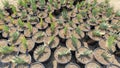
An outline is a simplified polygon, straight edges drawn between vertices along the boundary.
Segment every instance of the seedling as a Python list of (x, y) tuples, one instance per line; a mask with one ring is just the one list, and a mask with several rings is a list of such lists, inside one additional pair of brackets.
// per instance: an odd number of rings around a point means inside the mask
[(12, 9), (13, 14), (16, 14), (17, 11), (15, 6), (14, 5), (10, 5), (10, 6)]
[(106, 12), (106, 16), (109, 17), (112, 15), (113, 8), (109, 7), (106, 9), (107, 14)]
[(66, 25), (64, 28), (64, 35), (67, 36), (67, 32), (68, 28)]
[(111, 55), (110, 54), (106, 54), (104, 51), (101, 55), (106, 61), (109, 61), (109, 58), (111, 58)]
[(67, 49), (69, 50), (63, 50), (65, 51), (58, 52), (58, 56), (63, 57), (61, 56), (65, 56), (71, 53), (71, 49)]
[(96, 19), (94, 18), (90, 18), (90, 22), (92, 23), (96, 23)]
[(52, 5), (53, 1), (54, 0), (48, 0), (51, 5)]
[(58, 4), (59, 3), (55, 2), (53, 3), (54, 7), (58, 9)]
[(51, 11), (49, 14), (50, 21), (53, 21), (53, 16)]
[(30, 23), (29, 21), (27, 24), (27, 26), (30, 32), (32, 32), (32, 28), (33, 28), (31, 24)]
[(81, 13), (82, 17), (86, 17), (86, 11), (88, 10), (81, 10), (80, 15)]
[(26, 38), (24, 36), (21, 38), (21, 42), (25, 50), (29, 49), (28, 48), (28, 46)]
[(81, 56), (90, 56), (88, 55), (92, 54), (93, 51), (91, 50), (88, 50), (84, 51), (84, 52), (79, 55)]
[(60, 25), (63, 25), (63, 22), (60, 20), (56, 20), (59, 22), (56, 22)]
[(12, 37), (12, 41), (14, 42), (15, 40), (16, 42), (20, 34), (18, 31), (17, 31), (13, 33), (11, 37)]
[(4, 19), (4, 15), (3, 10), (0, 9), (0, 18), (1, 20)]
[(73, 27), (74, 23), (73, 25), (74, 22), (69, 20), (68, 22), (71, 27)]
[(39, 55), (42, 55), (44, 53), (46, 45), (43, 45), (39, 47), (37, 53), (35, 54)]
[(5, 0), (1, 3), (3, 3), (4, 7), (9, 7), (10, 5), (8, 1), (9, 0)]
[(106, 30), (108, 28), (108, 24), (104, 22), (102, 23), (101, 23), (99, 28), (103, 30)]
[(24, 0), (18, 0), (18, 4), (23, 7), (27, 8), (28, 7), (26, 1)]
[(23, 10), (21, 17), (24, 18), (27, 16), (27, 12), (24, 12)]
[(70, 3), (70, 7), (72, 7), (74, 2), (75, 1), (71, 0)]
[(43, 20), (44, 19), (40, 18), (40, 26), (43, 27)]
[(19, 17), (18, 21), (18, 25), (21, 27), (24, 27), (24, 22), (22, 22), (22, 21)]
[(82, 15), (81, 14), (77, 14), (77, 19), (79, 22), (82, 18)]
[(120, 28), (120, 26), (117, 24), (113, 24), (111, 27), (116, 30), (119, 28)]
[(37, 39), (41, 39), (44, 35), (44, 33), (40, 33), (39, 35), (38, 33)]
[(18, 64), (26, 64), (27, 62), (18, 56), (16, 56), (11, 62)]
[(114, 36), (109, 36), (106, 42), (106, 44), (109, 50), (112, 52), (112, 46), (114, 46), (115, 38)]
[(60, 4), (63, 5), (66, 3), (66, 0), (60, 0)]
[(51, 45), (53, 42), (55, 38), (55, 36), (53, 36), (50, 38), (50, 42), (49, 40), (48, 45)]
[(5, 25), (4, 24), (3, 31), (7, 33), (9, 32), (9, 27)]
[(74, 36), (72, 35), (71, 37), (72, 43), (75, 49), (77, 50), (77, 45), (78, 39)]
[(98, 8), (93, 8), (92, 13), (95, 17), (98, 13), (99, 11), (99, 9)]
[(56, 23), (52, 22), (50, 27), (52, 35), (55, 31), (55, 24)]
[(115, 15), (119, 17), (120, 17), (120, 11), (117, 11)]
[(35, 12), (37, 10), (37, 6), (36, 5), (35, 0), (30, 0), (30, 2), (32, 6), (32, 10)]
[(45, 5), (45, 0), (39, 0), (41, 7), (44, 7)]
[(80, 3), (77, 3), (76, 6), (77, 10), (79, 10), (81, 6)]
[(14, 48), (13, 44), (12, 46), (1, 46), (0, 49), (0, 53), (3, 54), (8, 54), (13, 52)]
[(62, 13), (62, 16), (63, 18), (68, 20), (67, 10), (65, 8)]
[(94, 34), (92, 35), (99, 37), (105, 34), (106, 33), (103, 33), (98, 30), (94, 30), (92, 33)]
[(48, 12), (52, 11), (51, 10), (51, 6), (47, 6)]
[(82, 32), (80, 28), (78, 26), (75, 30), (78, 35), (81, 35), (81, 31)]

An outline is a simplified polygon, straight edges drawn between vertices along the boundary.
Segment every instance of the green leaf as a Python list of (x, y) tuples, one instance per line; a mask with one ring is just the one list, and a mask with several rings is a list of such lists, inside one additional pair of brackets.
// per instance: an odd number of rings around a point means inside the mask
[(63, 57), (61, 56), (65, 56), (71, 53), (70, 50), (70, 49), (66, 50), (63, 51), (59, 52), (58, 51), (58, 56)]
[(43, 20), (44, 19), (40, 18), (40, 26), (43, 27)]
[(2, 2), (4, 6), (5, 7), (9, 7), (10, 5), (8, 1), (9, 0), (6, 0), (2, 1)]
[(25, 49), (26, 51), (28, 48), (27, 41), (25, 37), (23, 36), (21, 40), (21, 42)]
[(94, 34), (92, 35), (99, 37), (105, 34), (106, 33), (103, 33), (98, 30), (94, 30), (92, 33)]
[(24, 27), (24, 22), (22, 22), (22, 21), (19, 17), (18, 21), (18, 25), (21, 27)]
[(74, 36), (72, 35), (71, 37), (72, 43), (75, 48), (76, 49), (77, 49), (77, 45), (78, 39)]
[(109, 59), (110, 57), (111, 59), (111, 55), (110, 54), (106, 54), (104, 51), (101, 55), (104, 59), (108, 61)]
[(31, 32), (32, 32), (32, 28), (33, 28), (30, 22), (29, 23), (28, 21), (27, 26), (30, 31)]
[(54, 42), (55, 36), (53, 36), (50, 38), (50, 42), (49, 40), (48, 45), (52, 44), (53, 40)]
[(20, 34), (17, 30), (16, 33), (15, 31), (12, 35), (13, 41), (12, 39), (13, 42), (17, 40)]
[(55, 29), (55, 24), (56, 23), (52, 22), (50, 28), (52, 33), (54, 33)]
[(11, 7), (14, 14), (16, 14), (17, 11), (15, 6), (13, 5), (9, 6)]
[(87, 50), (85, 51), (80, 55), (86, 56), (90, 56), (88, 55), (92, 54), (93, 51), (91, 50)]
[(104, 22), (100, 24), (100, 29), (105, 30), (108, 28), (108, 24)]
[(5, 25), (4, 24), (3, 31), (5, 31), (7, 34), (9, 31), (9, 27)]
[(43, 54), (45, 50), (45, 46), (40, 46), (37, 52), (37, 55), (39, 55)]
[(66, 25), (64, 28), (64, 34), (66, 37), (68, 28)]
[(81, 31), (82, 32), (80, 28), (78, 26), (75, 30), (78, 35), (81, 35)]
[(41, 6), (44, 7), (45, 5), (45, 0), (39, 0)]
[(35, 0), (30, 0), (30, 2), (32, 6), (32, 10), (35, 11), (37, 10), (37, 6), (36, 5)]
[(67, 16), (68, 13), (66, 9), (65, 8), (62, 12), (62, 16), (64, 19), (68, 19), (68, 14)]

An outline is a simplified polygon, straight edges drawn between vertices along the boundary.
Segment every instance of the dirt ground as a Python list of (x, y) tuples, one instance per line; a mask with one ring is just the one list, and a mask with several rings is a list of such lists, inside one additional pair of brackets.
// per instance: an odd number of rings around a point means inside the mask
[[(118, 10), (120, 10), (119, 4), (120, 6), (120, 0), (110, 0), (110, 5), (113, 6), (115, 11)], [(11, 4), (17, 5), (17, 1), (19, 0), (8, 0), (10, 3)], [(4, 0), (0, 0), (0, 8), (4, 8), (3, 7), (2, 1), (6, 1)], [(105, 0), (103, 0), (98, 0), (98, 2), (101, 2)], [(90, 1), (91, 1), (92, 0), (90, 0)]]

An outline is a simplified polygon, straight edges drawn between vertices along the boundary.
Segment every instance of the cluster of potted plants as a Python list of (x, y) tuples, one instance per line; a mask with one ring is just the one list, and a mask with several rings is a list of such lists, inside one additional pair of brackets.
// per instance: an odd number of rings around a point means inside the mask
[[(18, 0), (18, 6), (11, 5), (7, 0), (3, 1), (4, 6), (4, 10), (0, 10), (0, 60), (2, 63), (1, 67), (22, 68), (27, 67), (34, 68), (60, 68), (59, 64), (64, 66), (66, 68), (82, 68), (80, 67), (89, 68), (104, 68), (102, 67), (111, 68), (119, 68), (120, 66), (120, 62), (116, 59), (120, 58), (120, 42), (120, 19), (119, 21), (120, 15), (120, 11), (114, 12), (112, 7), (109, 6), (108, 0), (99, 4), (98, 5), (97, 0), (95, 0), (90, 3), (86, 1), (72, 0)], [(48, 62), (51, 58), (52, 56), (53, 58), (51, 61), (55, 60), (57, 65), (58, 66), (54, 67), (54, 64), (50, 64), (50, 67), (49, 66), (45, 66), (47, 61)]]

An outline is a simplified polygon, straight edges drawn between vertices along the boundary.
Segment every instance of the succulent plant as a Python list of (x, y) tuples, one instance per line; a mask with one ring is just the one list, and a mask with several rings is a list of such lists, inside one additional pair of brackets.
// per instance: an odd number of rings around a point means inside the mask
[(8, 33), (9, 31), (9, 27), (6, 25), (4, 25), (3, 30), (4, 32)]
[(67, 13), (68, 13), (66, 9), (65, 8), (62, 12), (62, 16), (63, 18), (68, 20), (68, 16)]
[(50, 27), (52, 34), (55, 32), (55, 22), (52, 22)]
[(53, 21), (53, 17), (52, 12), (49, 12), (49, 17), (51, 21)]
[(41, 7), (44, 7), (45, 5), (45, 0), (39, 0)]
[(40, 33), (39, 35), (38, 33), (37, 39), (41, 39), (44, 35), (44, 33)]
[(58, 52), (58, 56), (63, 57), (61, 56), (65, 56), (71, 53), (71, 49), (67, 49), (69, 50), (63, 50), (65, 51)]
[(58, 9), (58, 2), (55, 2), (53, 3), (54, 7)]
[(92, 23), (96, 23), (96, 19), (94, 18), (90, 18), (90, 22)]
[(98, 30), (94, 30), (92, 33), (94, 34), (92, 35), (99, 37), (105, 34), (106, 33), (103, 33)]
[(120, 11), (117, 11), (115, 15), (118, 16), (120, 16)]
[(26, 64), (27, 62), (18, 56), (16, 56), (11, 62), (18, 64)]
[(8, 1), (9, 0), (6, 0), (2, 1), (2, 2), (4, 6), (5, 7), (9, 7), (10, 5)]
[(81, 35), (81, 31), (82, 32), (80, 28), (81, 27), (77, 27), (75, 30), (78, 35)]
[[(31, 2), (33, 12), (35, 12), (37, 10), (37, 6), (36, 5), (35, 0), (30, 0), (30, 4)], [(42, 1), (43, 1), (44, 0), (42, 0)]]
[(42, 55), (44, 53), (45, 49), (45, 47), (47, 46), (43, 45), (39, 47), (37, 53), (35, 54), (39, 55)]
[(48, 0), (51, 5), (53, 4), (53, 0)]
[(18, 0), (18, 4), (23, 7), (27, 8), (28, 7), (26, 1), (24, 0)]
[(14, 5), (10, 5), (10, 6), (12, 9), (13, 14), (16, 14), (17, 10), (15, 6)]
[(77, 51), (77, 45), (78, 39), (74, 36), (72, 34), (71, 38), (73, 46)]
[(108, 28), (108, 24), (104, 22), (99, 25), (100, 27), (99, 28), (103, 30), (106, 30)]
[(3, 10), (0, 9), (0, 18), (1, 20), (4, 19), (4, 15)]
[(21, 42), (25, 49), (26, 51), (28, 48), (28, 46), (26, 38), (24, 36), (21, 38)]
[(106, 16), (109, 17), (112, 15), (113, 9), (112, 7), (108, 7), (106, 10)]
[(60, 0), (60, 4), (62, 5), (66, 3), (66, 0)]
[(44, 19), (40, 18), (40, 26), (43, 27), (43, 20)]
[(13, 44), (12, 46), (1, 46), (0, 49), (0, 53), (3, 54), (8, 54), (13, 52), (14, 48)]
[(64, 28), (64, 34), (66, 37), (68, 28), (66, 25)]
[(95, 7), (94, 9), (93, 7), (92, 13), (95, 17), (98, 13), (99, 11), (99, 9)]

